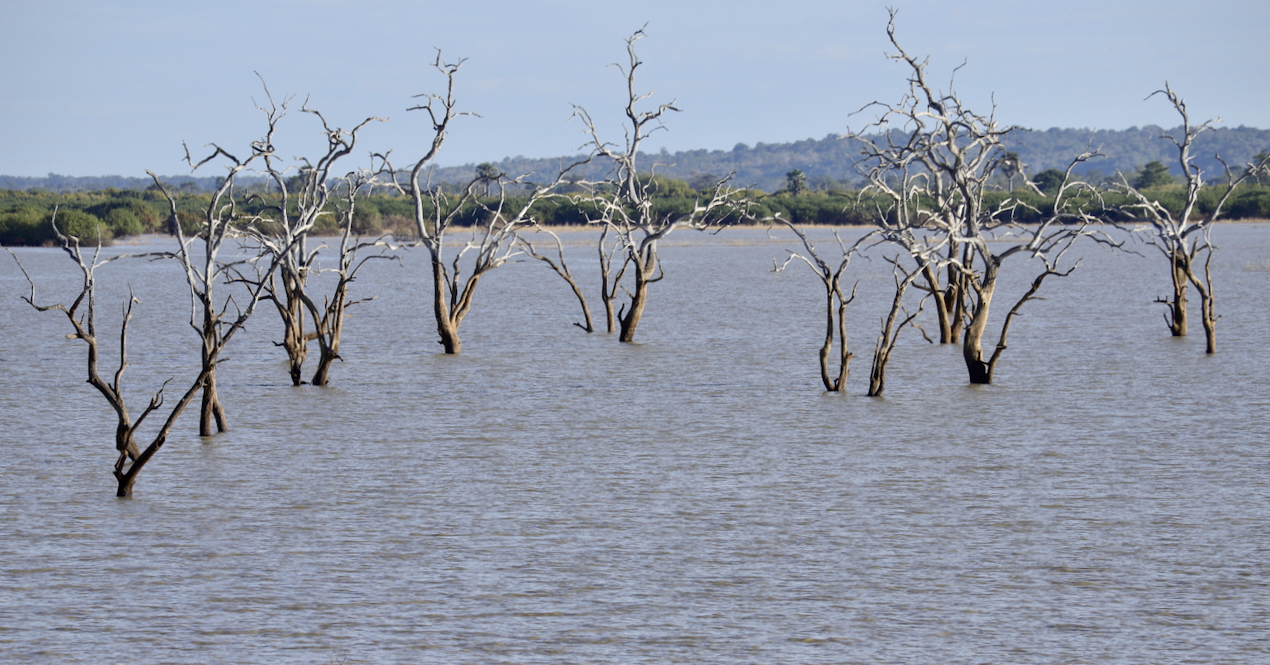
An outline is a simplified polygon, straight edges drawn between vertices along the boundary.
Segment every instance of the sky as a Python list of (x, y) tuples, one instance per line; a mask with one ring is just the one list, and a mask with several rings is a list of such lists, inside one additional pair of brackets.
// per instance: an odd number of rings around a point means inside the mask
[[(197, 155), (211, 142), (241, 154), (264, 130), (262, 78), (277, 102), (294, 95), (275, 142), (283, 157), (315, 156), (324, 144), (317, 119), (299, 111), (305, 101), (335, 125), (348, 128), (373, 115), (388, 120), (365, 129), (347, 167), (366, 166), (369, 152), (391, 150), (395, 163), (413, 162), (425, 153), (431, 128), (423, 113), (406, 111), (414, 95), (442, 91), (445, 80), (432, 66), (438, 48), (446, 61), (466, 58), (454, 82), (460, 110), (480, 114), (457, 119), (436, 163), (446, 165), (575, 154), (585, 141), (573, 104), (588, 109), (605, 139), (620, 142), (626, 89), (621, 72), (609, 65), (626, 59), (624, 39), (643, 27), (637, 88), (679, 108), (645, 144), (648, 150), (732, 149), (737, 143), (784, 143), (862, 128), (872, 116), (854, 113), (873, 101), (897, 101), (906, 88), (904, 66), (888, 59), (887, 6), (897, 8), (897, 36), (909, 54), (930, 56), (929, 77), (945, 90), (956, 66), (955, 89), (972, 110), (996, 108), (999, 121), (1031, 128), (1121, 129), (1152, 124), (1175, 127), (1180, 119), (1165, 99), (1146, 97), (1168, 82), (1187, 100), (1193, 121), (1222, 117), (1222, 126), (1270, 127), (1270, 53), (1265, 40), (1270, 4), (1260, 0), (1073, 0), (1043, 3), (1008, 0), (792, 0), (759, 2), (751, 0), (490, 0), (462, 3), (427, 0), (222, 0), (213, 3), (178, 0), (0, 0), (0, 174), (15, 176), (188, 174), (182, 141)], [(220, 175), (210, 164), (194, 175)]]

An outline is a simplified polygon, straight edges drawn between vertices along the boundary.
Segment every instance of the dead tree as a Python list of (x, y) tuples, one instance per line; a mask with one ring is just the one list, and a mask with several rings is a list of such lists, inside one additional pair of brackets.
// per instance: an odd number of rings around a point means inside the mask
[[(217, 391), (216, 366), (232, 331), (236, 331), (254, 311), (267, 282), (265, 277), (273, 272), (279, 255), (265, 256), (257, 255), (239, 256), (227, 262), (219, 256), (227, 239), (245, 237), (245, 230), (263, 225), (266, 220), (260, 216), (242, 212), (235, 191), (236, 179), (255, 164), (274, 155), (274, 137), (278, 123), (286, 113), (286, 101), (278, 107), (270, 97), (268, 108), (259, 107), (266, 117), (267, 130), (264, 136), (251, 144), (246, 158), (239, 158), (213, 143), (214, 152), (198, 162), (194, 162), (186, 146), (186, 160), (194, 170), (212, 161), (224, 160), (227, 173), (196, 220), (197, 230), (193, 238), (187, 238), (178, 218), (178, 203), (175, 195), (151, 170), (147, 172), (168, 201), (172, 226), (178, 235), (179, 247), (177, 251), (150, 255), (175, 259), (182, 268), (191, 299), (189, 326), (201, 336), (202, 397), (199, 424), (200, 436), (212, 436), (214, 421), (216, 431), (225, 431), (229, 425)], [(216, 284), (230, 281), (240, 281), (249, 285), (245, 304), (241, 305), (231, 296), (222, 298), (216, 294)], [(245, 271), (257, 268), (257, 279), (244, 279)], [(202, 253), (194, 252), (193, 247), (196, 240), (202, 245)], [(259, 270), (260, 263), (268, 264), (267, 269)]]
[[(902, 48), (895, 35), (895, 10), (891, 10), (887, 31), (896, 53), (889, 57), (904, 64), (909, 73), (909, 90), (897, 104), (874, 102), (864, 108), (876, 109), (879, 115), (866, 132), (850, 134), (864, 143), (861, 168), (870, 181), (869, 190), (889, 202), (885, 214), (906, 216), (905, 226), (917, 236), (934, 236), (913, 246), (920, 249), (913, 254), (928, 282), (926, 288), (935, 297), (943, 340), (952, 341), (957, 323), (963, 322), (962, 346), (971, 384), (991, 383), (997, 360), (1005, 347), (1009, 326), (1024, 302), (1033, 299), (1045, 277), (1070, 273), (1059, 268), (1058, 261), (1078, 238), (1095, 235), (1090, 226), (1097, 221), (1084, 211), (1087, 206), (1102, 203), (1087, 185), (1070, 181), (1073, 166), (1098, 155), (1093, 149), (1075, 158), (1067, 170), (1052, 212), (1038, 224), (1018, 224), (1015, 214), (1024, 204), (1010, 197), (992, 206), (985, 198), (991, 178), (1011, 159), (1001, 139), (1021, 128), (997, 124), (994, 108), (987, 116), (976, 113), (963, 105), (950, 80), (948, 93), (935, 91), (926, 77), (927, 60), (918, 61)], [(982, 347), (1002, 262), (1015, 254), (1040, 259), (1047, 268), (1004, 320), (995, 352), (985, 357)], [(933, 279), (938, 269), (928, 248), (942, 245), (950, 277), (946, 287)], [(880, 135), (879, 140), (867, 139), (866, 134)]]
[[(621, 342), (632, 342), (647, 303), (649, 285), (664, 278), (658, 253), (658, 242), (676, 229), (687, 228), (702, 230), (718, 227), (743, 207), (730, 183), (731, 176), (721, 179), (708, 196), (698, 198), (689, 211), (659, 212), (652, 207), (657, 185), (652, 169), (644, 173), (638, 172), (637, 159), (642, 142), (653, 131), (664, 128), (662, 121), (667, 112), (678, 111), (673, 102), (661, 104), (650, 110), (639, 110), (640, 104), (655, 93), (637, 93), (635, 79), (641, 63), (635, 51), (635, 43), (645, 36), (642, 28), (626, 39), (628, 64), (614, 64), (622, 73), (627, 87), (627, 102), (625, 108), (626, 137), (622, 146), (602, 140), (590, 115), (584, 108), (575, 106), (575, 116), (583, 122), (592, 156), (610, 160), (612, 165), (607, 177), (601, 181), (581, 183), (590, 190), (587, 199), (596, 211), (595, 223), (605, 226), (612, 233), (623, 256), (622, 275), (628, 263), (634, 275), (634, 289), (617, 315)], [(605, 274), (604, 291), (606, 306), (618, 287), (606, 277), (613, 257), (606, 262), (605, 246), (601, 240), (600, 255)]]
[[(774, 268), (778, 272), (785, 269), (791, 261), (800, 260), (807, 264), (821, 280), (825, 290), (825, 336), (819, 352), (819, 360), (822, 382), (827, 390), (833, 392), (844, 392), (849, 372), (849, 364), (854, 355), (849, 350), (845, 319), (846, 308), (855, 298), (855, 286), (849, 296), (844, 294), (842, 281), (843, 275), (862, 242), (870, 236), (867, 235), (848, 248), (836, 231), (835, 236), (841, 251), (841, 258), (835, 265), (822, 258), (804, 231), (795, 225), (778, 217), (774, 221), (785, 223), (801, 241), (805, 254), (790, 251), (785, 263)], [(834, 354), (835, 344), (838, 350)]]
[(867, 395), (871, 397), (881, 396), (885, 388), (887, 367), (901, 331), (913, 323), (923, 310), (924, 299), (915, 311), (910, 312), (903, 305), (905, 294), (910, 286), (923, 272), (921, 267), (911, 270), (905, 270), (898, 256), (884, 259), (893, 265), (893, 276), (895, 284), (894, 297), (888, 313), (884, 320), (881, 332), (876, 342), (870, 374), (870, 381)]
[[(266, 152), (262, 157), (265, 164), (264, 173), (280, 191), (279, 198), (264, 205), (263, 219), (248, 230), (264, 249), (276, 258), (279, 268), (280, 288), (274, 274), (268, 275), (264, 292), (275, 305), (283, 324), (283, 340), (280, 344), (288, 354), (290, 376), (294, 386), (303, 384), (303, 367), (308, 351), (308, 342), (318, 340), (323, 352), (324, 368), (315, 374), (315, 385), (326, 385), (330, 364), (329, 349), (323, 340), (330, 340), (329, 332), (319, 326), (313, 331), (306, 331), (306, 317), (318, 323), (319, 315), (306, 291), (310, 275), (315, 272), (320, 248), (309, 249), (309, 234), (321, 216), (330, 214), (332, 170), (338, 161), (352, 152), (356, 144), (358, 132), (372, 122), (384, 120), (376, 117), (367, 118), (350, 130), (332, 127), (318, 111), (308, 108), (307, 103), (302, 108), (303, 112), (312, 114), (320, 120), (327, 143), (326, 152), (314, 162), (301, 158), (297, 176), (287, 176), (293, 170), (282, 164), (274, 153)], [(347, 232), (341, 250), (341, 255), (348, 247)], [(272, 108), (273, 102), (266, 86), (265, 92)], [(334, 299), (343, 303), (344, 294)], [(341, 281), (337, 289), (348, 287)]]
[[(380, 238), (364, 242), (354, 236), (352, 229), (358, 194), (363, 188), (368, 188), (373, 178), (372, 171), (360, 171), (346, 175), (343, 180), (343, 195), (334, 201), (342, 220), (343, 233), (338, 249), (338, 267), (328, 270), (336, 276), (336, 285), (329, 296), (325, 296), (323, 303), (320, 307), (307, 292), (300, 295), (314, 322), (315, 331), (312, 335), (319, 345), (319, 361), (310, 383), (315, 386), (329, 386), (330, 368), (335, 360), (341, 360), (340, 347), (347, 308), (372, 299), (376, 296), (354, 300), (349, 297), (349, 289), (359, 270), (369, 261), (378, 259), (399, 260), (398, 256), (386, 254), (387, 250), (398, 249)], [(378, 247), (379, 253), (359, 257), (359, 252)]]
[[(165, 421), (145, 448), (141, 449), (137, 442), (138, 430), (150, 415), (164, 406), (164, 392), (171, 379), (163, 383), (137, 418), (133, 420), (123, 388), (123, 376), (128, 366), (128, 326), (133, 314), (133, 305), (140, 302), (131, 292), (124, 305), (119, 334), (119, 358), (118, 365), (110, 381), (103, 379), (99, 369), (100, 356), (97, 317), (96, 286), (96, 269), (120, 256), (100, 260), (100, 244), (90, 261), (85, 261), (78, 239), (63, 234), (56, 226), (56, 208), (51, 223), (63, 250), (79, 267), (82, 279), (80, 292), (69, 307), (60, 303), (49, 305), (37, 305), (35, 283), (22, 265), (18, 263), (30, 286), (30, 295), (22, 299), (39, 311), (60, 310), (67, 318), (74, 332), (66, 337), (83, 341), (87, 347), (87, 382), (97, 390), (112, 408), (116, 416), (115, 448), (118, 454), (113, 470), (117, 483), (117, 497), (130, 497), (140, 472), (166, 442), (178, 417), (200, 391), (207, 377), (207, 369), (203, 368), (170, 411)], [(242, 325), (237, 325), (226, 331), (225, 337), (233, 335)], [(18, 257), (10, 251), (16, 262)]]
[[(600, 208), (590, 196), (570, 196), (570, 200), (582, 210), (589, 225), (599, 225), (601, 230), (595, 245), (598, 256), (600, 284), (600, 301), (604, 307), (606, 330), (610, 334), (617, 331), (617, 312), (615, 301), (621, 289), (622, 280), (631, 261), (623, 246), (611, 238), (612, 229), (603, 222), (603, 216), (594, 213)], [(522, 239), (526, 253), (532, 257), (546, 263), (569, 284), (583, 311), (586, 324), (574, 323), (588, 332), (595, 331), (588, 303), (581, 288), (573, 277), (563, 257), (563, 248), (555, 233), (535, 225), (535, 229), (539, 229), (553, 236), (557, 250), (557, 259), (551, 259), (537, 252), (533, 246)], [(620, 255), (624, 259), (614, 274), (614, 262)]]
[[(458, 112), (454, 89), (454, 80), (464, 61), (444, 62), (439, 51), (433, 66), (446, 77), (446, 93), (417, 95), (427, 101), (408, 110), (426, 112), (433, 126), (430, 149), (413, 164), (405, 185), (398, 180), (398, 174), (385, 155), (376, 155), (384, 161), (380, 173), (388, 177), (388, 186), (413, 199), (418, 244), (426, 249), (430, 259), (433, 284), (432, 299), (439, 340), (446, 354), (461, 353), (459, 326), (471, 308), (476, 287), (485, 273), (502, 265), (517, 255), (517, 232), (532, 221), (532, 209), (539, 200), (548, 197), (570, 171), (585, 161), (567, 167), (549, 184), (531, 184), (525, 176), (513, 178), (501, 173), (492, 179), (487, 175), (478, 175), (456, 194), (450, 194), (423, 179), (425, 168), (431, 165), (443, 144), (453, 120), (468, 113)], [(448, 262), (444, 251), (446, 237), (453, 227), (473, 214), (483, 217), (472, 229), (470, 238)], [(471, 274), (463, 279), (461, 262), (469, 252), (474, 253)], [(511, 188), (520, 189), (531, 186), (533, 191), (514, 203), (510, 201)], [(477, 191), (496, 191), (496, 202), (491, 205), (478, 199)]]
[(1185, 200), (1181, 211), (1175, 215), (1157, 200), (1150, 198), (1131, 185), (1122, 174), (1119, 187), (1130, 199), (1124, 210), (1136, 219), (1143, 219), (1150, 224), (1147, 242), (1161, 252), (1169, 262), (1172, 291), (1172, 298), (1159, 298), (1156, 302), (1166, 305), (1165, 320), (1173, 337), (1187, 336), (1188, 330), (1188, 290), (1192, 285), (1201, 298), (1200, 315), (1206, 338), (1206, 353), (1211, 354), (1216, 352), (1215, 328), (1218, 317), (1215, 312), (1211, 267), (1212, 254), (1216, 248), (1211, 239), (1211, 230), (1236, 187), (1249, 178), (1266, 169), (1269, 157), (1247, 165), (1237, 177), (1228, 164), (1217, 155), (1225, 170), (1225, 186), (1216, 204), (1207, 215), (1199, 214), (1196, 208), (1204, 182), (1202, 170), (1192, 161), (1191, 149), (1194, 139), (1221, 119), (1212, 119), (1198, 125), (1192, 125), (1185, 102), (1166, 82), (1165, 88), (1154, 92), (1146, 99), (1163, 94), (1182, 118), (1182, 137), (1165, 134), (1161, 136), (1174, 144), (1178, 152), (1178, 162), (1185, 178)]

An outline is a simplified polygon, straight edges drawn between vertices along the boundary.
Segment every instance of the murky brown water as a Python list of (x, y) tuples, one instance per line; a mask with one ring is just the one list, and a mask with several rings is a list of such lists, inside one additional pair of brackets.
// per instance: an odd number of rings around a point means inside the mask
[[(824, 394), (816, 372), (821, 286), (806, 270), (770, 271), (791, 239), (750, 231), (675, 236), (635, 346), (580, 331), (567, 287), (537, 263), (512, 264), (487, 276), (464, 330), (464, 356), (437, 356), (419, 253), (369, 267), (354, 289), (381, 298), (357, 307), (330, 390), (288, 386), (274, 315), (264, 310), (232, 348), (221, 379), (233, 430), (204, 443), (189, 420), (142, 474), (134, 500), (113, 499), (111, 420), (104, 403), (83, 381), (83, 345), (64, 339), (65, 321), (22, 304), (25, 283), (9, 256), (0, 257), (0, 429), (9, 445), (0, 459), (0, 662), (19, 663), (1261, 663), (1270, 659), (1270, 263), (1270, 226), (1230, 224), (1218, 230), (1219, 355), (1205, 358), (1202, 337), (1169, 339), (1154, 299), (1167, 289), (1163, 261), (1086, 249), (1080, 271), (1046, 284), (1047, 301), (1027, 305), (992, 387), (966, 386), (959, 350), (928, 345), (908, 332), (895, 357), (885, 399), (866, 399), (867, 362), (890, 276), (881, 260), (855, 263), (862, 298), (851, 308), (856, 359), (850, 395)], [(174, 265), (133, 261), (102, 268), (102, 309), (116, 320), (126, 282), (139, 294), (129, 386), (137, 404), (168, 375), (190, 375), (194, 335), (179, 319), (186, 310)], [(70, 263), (53, 250), (18, 250), (50, 299), (74, 283)], [(590, 249), (577, 245), (574, 270), (591, 276)], [(1000, 297), (1022, 291), (1017, 279)]]

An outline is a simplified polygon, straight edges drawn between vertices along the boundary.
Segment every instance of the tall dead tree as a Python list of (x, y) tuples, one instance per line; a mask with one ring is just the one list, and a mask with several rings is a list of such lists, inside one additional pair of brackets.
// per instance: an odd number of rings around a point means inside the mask
[[(83, 341), (87, 348), (87, 382), (97, 390), (112, 408), (116, 417), (115, 448), (118, 454), (113, 470), (117, 483), (117, 497), (130, 497), (140, 472), (166, 442), (178, 417), (202, 389), (208, 374), (208, 367), (203, 367), (190, 386), (172, 407), (162, 425), (143, 450), (138, 444), (138, 431), (148, 417), (164, 406), (164, 392), (171, 379), (163, 383), (137, 417), (133, 420), (124, 391), (123, 378), (128, 366), (128, 327), (133, 315), (133, 306), (140, 301), (130, 292), (124, 306), (119, 332), (119, 358), (117, 367), (109, 381), (102, 378), (99, 367), (101, 357), (97, 316), (96, 269), (121, 256), (100, 259), (100, 245), (89, 261), (85, 261), (79, 239), (65, 235), (56, 227), (56, 208), (51, 223), (62, 249), (79, 267), (82, 280), (79, 294), (68, 307), (61, 303), (43, 305), (36, 303), (36, 285), (22, 265), (18, 263), (30, 286), (30, 295), (22, 298), (39, 311), (60, 311), (66, 316), (74, 332), (66, 337)], [(238, 330), (245, 319), (241, 319), (224, 332), (225, 340)], [(10, 250), (16, 262), (18, 256)]]
[[(325, 320), (331, 325), (342, 325), (343, 310), (340, 306), (340, 324), (325, 318), (326, 312), (320, 312), (307, 292), (309, 277), (316, 272), (320, 248), (309, 249), (309, 235), (321, 216), (334, 214), (329, 205), (332, 198), (333, 169), (338, 161), (352, 152), (357, 142), (358, 132), (369, 124), (383, 119), (375, 117), (367, 118), (350, 130), (332, 127), (321, 113), (307, 107), (307, 103), (300, 109), (319, 118), (327, 142), (326, 151), (314, 162), (302, 158), (297, 170), (287, 166), (272, 152), (263, 153), (264, 173), (279, 191), (278, 198), (265, 201), (264, 197), (252, 197), (265, 202), (261, 220), (248, 230), (264, 249), (276, 258), (279, 268), (276, 274), (268, 274), (264, 292), (275, 305), (283, 324), (283, 340), (280, 344), (288, 354), (290, 376), (294, 386), (303, 384), (303, 364), (307, 358), (309, 341), (317, 340), (323, 355), (320, 369), (314, 376), (314, 385), (325, 385), (329, 378), (331, 331), (317, 324)], [(347, 227), (341, 247), (340, 265), (344, 266), (344, 253), (349, 247)], [(347, 283), (342, 280), (336, 286), (342, 292), (334, 300), (344, 302)], [(313, 331), (307, 330), (306, 318), (316, 327)], [(273, 102), (266, 86), (265, 92), (272, 108)]]
[[(414, 163), (404, 184), (399, 181), (397, 172), (385, 155), (378, 155), (384, 161), (380, 172), (389, 178), (387, 185), (413, 200), (418, 244), (426, 249), (430, 259), (433, 284), (432, 299), (439, 340), (446, 354), (461, 353), (460, 324), (470, 310), (477, 285), (484, 275), (515, 257), (517, 232), (533, 220), (532, 209), (539, 200), (549, 196), (571, 170), (583, 162), (567, 167), (548, 184), (531, 184), (525, 176), (513, 178), (501, 173), (492, 178), (487, 173), (474, 178), (458, 193), (447, 193), (443, 187), (434, 187), (424, 179), (425, 168), (432, 165), (448, 134), (450, 122), (466, 113), (458, 111), (454, 88), (455, 78), (464, 61), (445, 62), (438, 51), (434, 66), (446, 79), (446, 93), (416, 95), (426, 101), (407, 110), (426, 112), (432, 124), (432, 137), (428, 151)], [(481, 218), (474, 224), (468, 241), (449, 259), (445, 252), (445, 241), (450, 231), (474, 214)], [(470, 275), (464, 278), (462, 274), (464, 257), (472, 253)], [(496, 200), (491, 204), (480, 199), (477, 192), (492, 193)], [(512, 201), (510, 194), (526, 187), (532, 191)]]
[[(650, 110), (640, 110), (641, 103), (656, 93), (638, 93), (635, 81), (638, 68), (642, 65), (634, 44), (645, 36), (642, 28), (626, 39), (628, 63), (614, 65), (622, 72), (627, 90), (625, 142), (621, 145), (603, 141), (587, 109), (575, 105), (575, 116), (583, 122), (592, 156), (610, 160), (612, 167), (603, 181), (582, 183), (589, 189), (587, 200), (596, 212), (594, 223), (605, 226), (613, 235), (624, 261), (621, 276), (629, 263), (634, 279), (633, 290), (617, 316), (620, 327), (620, 342), (632, 342), (647, 303), (649, 285), (663, 278), (657, 244), (675, 229), (685, 228), (703, 230), (717, 227), (743, 207), (730, 183), (731, 176), (721, 179), (708, 195), (700, 195), (689, 210), (661, 212), (654, 209), (653, 198), (658, 186), (652, 168), (642, 174), (636, 165), (641, 144), (651, 132), (664, 128), (662, 119), (669, 111), (678, 111), (673, 102), (658, 105)], [(606, 274), (603, 285), (607, 305), (618, 286), (609, 281)], [(605, 245), (600, 241), (600, 257), (606, 273), (613, 262), (611, 254), (606, 264)]]
[[(225, 262), (220, 255), (227, 239), (245, 237), (246, 230), (263, 224), (265, 220), (260, 215), (243, 212), (234, 189), (239, 176), (257, 164), (274, 155), (274, 138), (278, 123), (286, 112), (286, 101), (279, 107), (270, 97), (268, 107), (258, 107), (266, 116), (267, 131), (262, 138), (252, 143), (246, 157), (240, 158), (213, 143), (213, 152), (200, 161), (194, 162), (186, 145), (186, 160), (194, 170), (215, 160), (224, 164), (227, 174), (210, 196), (207, 204), (194, 221), (197, 229), (194, 237), (187, 237), (178, 217), (178, 198), (153, 172), (147, 171), (169, 203), (172, 227), (178, 235), (179, 247), (177, 251), (151, 255), (175, 259), (183, 270), (191, 300), (189, 326), (200, 336), (202, 349), (202, 396), (199, 424), (200, 436), (212, 436), (214, 423), (216, 431), (224, 431), (229, 425), (217, 391), (216, 366), (232, 331), (236, 331), (254, 311), (262, 295), (267, 276), (275, 269), (277, 256), (238, 255)], [(240, 281), (249, 285), (243, 304), (231, 296), (221, 297), (216, 292), (216, 285), (229, 281)], [(257, 270), (255, 279), (244, 278), (246, 271)], [(193, 251), (196, 240), (203, 252)], [(263, 271), (258, 267), (262, 263), (269, 265)]]
[(1205, 216), (1196, 210), (1204, 180), (1203, 172), (1193, 161), (1191, 150), (1194, 139), (1221, 119), (1214, 119), (1192, 126), (1185, 102), (1166, 82), (1164, 89), (1155, 91), (1147, 99), (1162, 94), (1182, 118), (1182, 135), (1178, 137), (1166, 133), (1161, 136), (1174, 144), (1178, 152), (1178, 161), (1185, 179), (1185, 199), (1181, 211), (1175, 214), (1133, 186), (1122, 175), (1119, 187), (1131, 200), (1124, 208), (1134, 218), (1143, 219), (1151, 225), (1147, 242), (1161, 252), (1169, 262), (1172, 291), (1172, 298), (1161, 298), (1156, 301), (1169, 307), (1164, 318), (1173, 337), (1187, 336), (1188, 330), (1188, 290), (1192, 285), (1201, 298), (1200, 315), (1206, 338), (1206, 353), (1211, 354), (1216, 352), (1215, 328), (1218, 317), (1215, 313), (1211, 266), (1215, 246), (1212, 242), (1211, 231), (1223, 208), (1235, 189), (1247, 179), (1266, 169), (1270, 158), (1264, 158), (1248, 165), (1236, 176), (1228, 164), (1217, 155), (1224, 168), (1225, 183), (1216, 204)]
[[(909, 90), (898, 103), (874, 102), (864, 108), (878, 110), (878, 118), (863, 132), (849, 134), (863, 143), (863, 157), (859, 167), (869, 180), (868, 190), (889, 203), (881, 211), (883, 227), (895, 216), (917, 241), (907, 247), (928, 281), (926, 289), (934, 294), (943, 340), (953, 341), (957, 323), (965, 322), (961, 342), (971, 384), (991, 383), (998, 358), (1005, 348), (1009, 327), (1024, 302), (1032, 300), (1047, 276), (1069, 274), (1058, 263), (1078, 238), (1095, 235), (1091, 227), (1096, 221), (1084, 208), (1102, 203), (1087, 185), (1070, 180), (1073, 166), (1098, 155), (1092, 150), (1076, 157), (1068, 168), (1053, 209), (1039, 224), (1023, 225), (1015, 219), (1024, 204), (1010, 197), (992, 205), (986, 198), (992, 177), (1011, 160), (1001, 139), (1021, 128), (997, 124), (994, 108), (987, 116), (973, 112), (961, 102), (950, 79), (949, 92), (936, 92), (926, 77), (927, 60), (918, 61), (904, 50), (895, 36), (895, 10), (891, 10), (886, 32), (896, 52), (890, 58), (904, 64), (908, 72)], [(995, 351), (986, 357), (982, 347), (1002, 263), (1015, 254), (1040, 260), (1046, 268), (1003, 320)], [(943, 247), (950, 277), (946, 287), (939, 284), (931, 247)]]

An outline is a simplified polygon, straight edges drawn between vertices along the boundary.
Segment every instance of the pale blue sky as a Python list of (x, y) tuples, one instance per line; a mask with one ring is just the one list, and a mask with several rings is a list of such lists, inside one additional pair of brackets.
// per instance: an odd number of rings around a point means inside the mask
[(1055, 126), (1118, 129), (1149, 124), (1176, 125), (1176, 116), (1162, 99), (1143, 100), (1167, 79), (1189, 102), (1195, 119), (1223, 116), (1225, 126), (1270, 127), (1270, 57), (1266, 39), (1270, 4), (1260, 0), (1019, 2), (1004, 0), (715, 1), (495, 0), (481, 2), (297, 0), (4, 1), (0, 38), (0, 175), (130, 175), (187, 173), (180, 141), (196, 146), (215, 141), (233, 152), (261, 134), (263, 123), (251, 100), (261, 98), (258, 70), (276, 96), (299, 94), (278, 142), (283, 155), (313, 154), (321, 143), (313, 118), (297, 112), (305, 96), (335, 124), (349, 126), (372, 114), (391, 118), (363, 133), (365, 151), (392, 149), (400, 162), (419, 156), (427, 138), (426, 117), (405, 111), (411, 95), (437, 90), (444, 82), (429, 66), (436, 46), (449, 58), (468, 57), (456, 85), (462, 108), (484, 116), (458, 120), (438, 163), (452, 165), (519, 155), (542, 157), (572, 153), (583, 141), (578, 122), (568, 123), (572, 102), (587, 107), (615, 141), (624, 90), (619, 73), (606, 65), (624, 58), (623, 38), (647, 22), (640, 87), (682, 108), (648, 144), (649, 149), (730, 149), (736, 144), (820, 138), (864, 123), (848, 114), (874, 99), (895, 100), (904, 88), (904, 68), (886, 59), (886, 5), (899, 7), (898, 35), (910, 53), (930, 55), (933, 79), (944, 83), (953, 67), (968, 61), (957, 77), (958, 89), (973, 108), (986, 109), (994, 93), (1000, 121), (1041, 129)]

